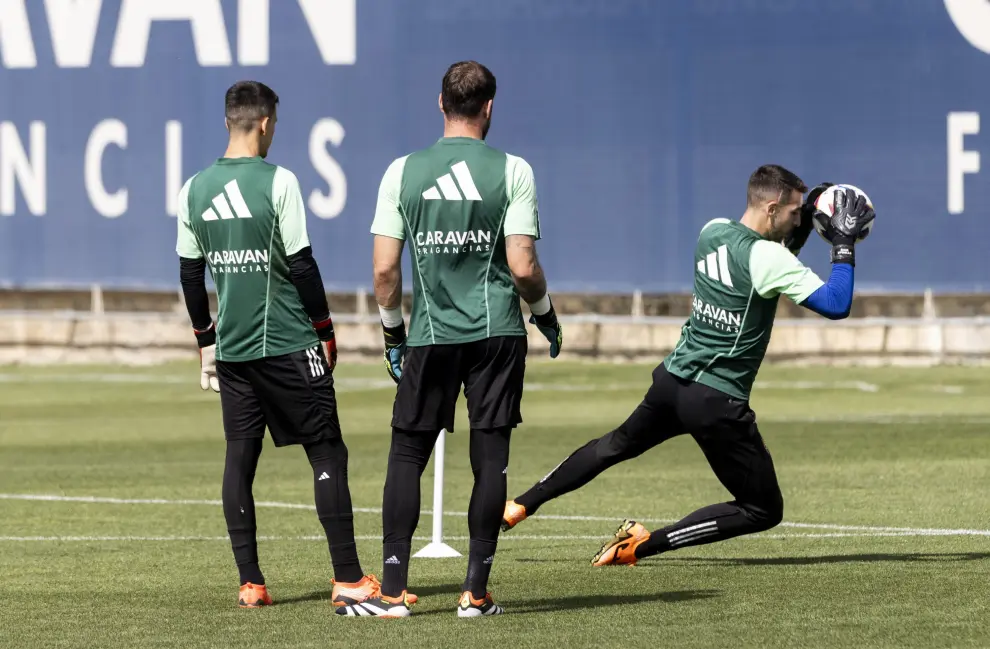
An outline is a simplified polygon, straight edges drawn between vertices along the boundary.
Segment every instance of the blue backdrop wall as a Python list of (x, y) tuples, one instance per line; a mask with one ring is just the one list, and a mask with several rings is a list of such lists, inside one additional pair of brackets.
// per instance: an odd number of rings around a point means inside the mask
[[(858, 255), (858, 286), (891, 289), (979, 290), (989, 287), (990, 188), (979, 168), (990, 141), (980, 130), (980, 115), (990, 104), (990, 4), (959, 0), (697, 0), (692, 2), (645, 0), (158, 0), (14, 0), (0, 6), (0, 283), (19, 286), (54, 285), (177, 286), (174, 200), (181, 183), (224, 151), (223, 92), (235, 80), (254, 77), (272, 85), (282, 98), (277, 138), (269, 160), (296, 171), (309, 205), (311, 236), (329, 288), (370, 286), (371, 221), (380, 176), (393, 158), (430, 144), (442, 133), (436, 98), (447, 64), (470, 57), (489, 65), (500, 82), (489, 144), (529, 159), (536, 173), (544, 236), (539, 248), (554, 290), (681, 290), (691, 287), (693, 243), (703, 222), (742, 214), (747, 176), (768, 161), (791, 167), (811, 185), (823, 180), (855, 183), (872, 195), (878, 214), (877, 227)], [(828, 272), (827, 247), (816, 238), (801, 256), (823, 274)]]

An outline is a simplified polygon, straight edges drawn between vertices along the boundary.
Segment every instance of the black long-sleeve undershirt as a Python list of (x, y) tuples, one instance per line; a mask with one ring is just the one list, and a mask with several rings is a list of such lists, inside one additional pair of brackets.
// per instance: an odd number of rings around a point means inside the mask
[(326, 321), (330, 316), (329, 308), (321, 275), (316, 261), (312, 254), (312, 247), (308, 246), (288, 257), (290, 278), (298, 292), (305, 311), (313, 323)]
[(206, 288), (205, 280), (206, 262), (204, 258), (194, 259), (180, 257), (180, 282), (182, 287), (185, 303), (193, 328), (198, 331), (205, 331), (212, 325), (209, 300)]

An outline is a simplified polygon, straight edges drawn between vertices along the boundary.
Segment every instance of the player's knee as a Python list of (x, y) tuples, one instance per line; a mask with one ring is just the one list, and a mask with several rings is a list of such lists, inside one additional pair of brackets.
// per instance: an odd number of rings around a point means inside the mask
[(748, 506), (747, 509), (751, 519), (755, 524), (757, 528), (755, 531), (765, 531), (774, 528), (782, 522), (783, 518), (783, 497), (778, 491), (777, 493), (763, 500), (757, 504)]
[(315, 472), (331, 469), (346, 472), (348, 463), (348, 449), (340, 437), (332, 439), (325, 439), (304, 446), (309, 461)]
[(511, 429), (503, 428), (490, 430), (486, 429), (472, 429), (471, 434), (470, 460), (473, 474), (476, 480), (483, 476), (487, 478), (502, 476), (504, 478), (508, 464)]
[(389, 454), (389, 464), (414, 464), (422, 473), (429, 461), (436, 439), (422, 432), (408, 431), (393, 427), (391, 446)]

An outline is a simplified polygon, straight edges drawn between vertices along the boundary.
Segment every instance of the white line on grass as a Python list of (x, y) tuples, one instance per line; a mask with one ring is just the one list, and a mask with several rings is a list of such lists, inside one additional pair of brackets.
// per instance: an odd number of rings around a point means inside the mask
[[(229, 536), (139, 536), (125, 535), (123, 536), (0, 536), (0, 542), (203, 542), (212, 541), (229, 542)], [(897, 532), (883, 533), (863, 533), (791, 534), (756, 534), (747, 538), (786, 539), (858, 538), (929, 536), (942, 536), (946, 534), (910, 533)], [(532, 535), (505, 533), (500, 535), (499, 540), (530, 541), (603, 541), (606, 537), (602, 535)], [(326, 536), (259, 536), (257, 540), (261, 542), (292, 541), (317, 541), (326, 542)], [(381, 535), (358, 535), (354, 539), (365, 541), (381, 541)], [(445, 536), (443, 541), (470, 541), (470, 536)], [(430, 541), (433, 537), (421, 536), (414, 536), (415, 541)]]
[(761, 381), (757, 380), (754, 387), (773, 390), (835, 390), (850, 389), (865, 392), (877, 392), (881, 389), (878, 385), (862, 381), (844, 381), (832, 382), (810, 381)]
[[(0, 373), (0, 383), (22, 383), (35, 384), (58, 383), (104, 383), (115, 384), (122, 383), (179, 385), (183, 384), (194, 385), (196, 379), (195, 375), (186, 376), (153, 374), (100, 373), (57, 374), (53, 373), (34, 374)], [(388, 379), (352, 378), (335, 381), (335, 388), (340, 391), (378, 390), (396, 386), (394, 382)]]
[[(782, 522), (779, 527), (803, 529), (824, 529), (839, 532), (861, 532), (868, 536), (874, 535), (879, 536), (913, 535), (922, 536), (950, 536), (957, 535), (990, 536), (990, 530), (869, 526), (843, 525), (824, 523), (812, 523)], [(65, 496), (49, 494), (0, 494), (0, 500), (42, 501), (55, 502), (78, 502), (96, 504), (130, 504), (191, 505), (222, 506), (222, 500), (204, 500), (182, 499), (178, 500), (158, 499), (128, 499), (88, 496)], [(534, 518), (546, 520), (600, 522), (616, 522), (618, 517), (575, 515), (540, 515)], [(255, 507), (294, 509), (315, 511), (314, 505), (271, 501), (257, 501)], [(634, 520), (645, 523), (671, 523), (673, 519), (638, 518)], [(382, 512), (381, 508), (365, 508), (355, 507), (353, 512), (378, 514)], [(443, 515), (455, 517), (467, 517), (467, 512), (447, 511)], [(798, 535), (804, 537), (823, 537), (827, 535)], [(422, 515), (432, 515), (432, 510), (423, 510)]]
[[(103, 373), (82, 372), (78, 373), (0, 373), (0, 383), (56, 383), (71, 382), (171, 384), (194, 383), (195, 375), (132, 373)], [(764, 381), (758, 380), (755, 387), (771, 390), (854, 390), (865, 392), (878, 392), (881, 386), (863, 381)], [(526, 389), (536, 391), (569, 392), (643, 390), (647, 385), (642, 382), (581, 383), (547, 382), (526, 383)], [(356, 377), (335, 380), (336, 387), (347, 389), (378, 389), (395, 388), (392, 380)], [(944, 386), (947, 393), (959, 393), (959, 386)], [(933, 390), (940, 391), (941, 386), (933, 386)]]

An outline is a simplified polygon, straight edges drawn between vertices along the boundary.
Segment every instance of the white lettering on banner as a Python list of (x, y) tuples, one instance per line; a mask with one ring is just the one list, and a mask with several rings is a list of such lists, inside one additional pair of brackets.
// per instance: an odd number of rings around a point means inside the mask
[(314, 189), (309, 198), (308, 205), (315, 216), (325, 219), (335, 218), (343, 211), (347, 198), (347, 180), (343, 170), (339, 164), (330, 154), (327, 149), (327, 144), (339, 147), (346, 133), (340, 123), (330, 118), (324, 118), (316, 123), (310, 133), (309, 150), (312, 166), (328, 185), (330, 192), (326, 194)]
[(122, 187), (112, 194), (107, 192), (102, 177), (102, 163), (106, 147), (112, 144), (126, 150), (128, 134), (126, 125), (118, 119), (108, 119), (98, 124), (91, 134), (86, 149), (84, 166), (85, 186), (91, 203), (96, 211), (106, 218), (116, 218), (125, 213), (128, 207), (128, 190)]
[(356, 64), (356, 0), (298, 0), (325, 64), (352, 65)]
[(948, 114), (947, 123), (947, 171), (948, 179), (947, 194), (948, 210), (949, 214), (961, 214), (965, 208), (965, 200), (964, 177), (966, 173), (973, 174), (980, 172), (980, 152), (965, 149), (964, 139), (965, 135), (975, 135), (979, 133), (980, 127), (980, 114), (975, 112), (954, 112)]
[(111, 64), (116, 67), (142, 67), (145, 62), (152, 22), (172, 20), (189, 21), (191, 28), (197, 60), (201, 66), (230, 66), (232, 62), (220, 0), (169, 0), (165, 2), (152, 2), (148, 0), (123, 0), (111, 56)]
[(178, 195), (181, 191), (183, 182), (182, 173), (182, 123), (173, 120), (166, 123), (166, 213), (173, 217), (177, 216), (177, 207)]
[(269, 23), (270, 15), (269, 0), (239, 0), (238, 9), (238, 59), (240, 64), (246, 66), (263, 66), (269, 63), (269, 37), (270, 32)]
[(971, 0), (944, 0), (945, 7), (953, 23), (965, 39), (974, 47), (985, 53), (990, 54), (990, 3)]
[[(121, 0), (110, 60), (111, 66), (126, 68), (141, 67), (145, 64), (153, 23), (160, 21), (184, 21), (190, 24), (197, 64), (207, 67), (234, 65), (221, 0)], [(43, 0), (56, 66), (64, 68), (85, 68), (91, 65), (101, 12), (106, 3), (101, 0)], [(296, 0), (325, 65), (352, 65), (356, 63), (356, 0)], [(265, 66), (270, 62), (270, 26), (271, 0), (237, 0), (237, 63), (246, 66)], [(0, 0), (0, 60), (5, 68), (37, 68), (38, 61), (26, 8), (28, 0)], [(290, 0), (278, 0), (278, 8), (283, 11)]]
[(32, 122), (29, 127), (29, 153), (25, 151), (16, 127), (12, 122), (0, 122), (0, 216), (11, 216), (15, 213), (16, 203), (16, 186), (19, 185), (28, 209), (32, 214), (39, 216), (46, 214), (46, 128), (44, 122)]
[(102, 0), (45, 0), (45, 5), (56, 63), (60, 68), (86, 68), (91, 64), (99, 19)]
[[(47, 212), (47, 131), (45, 123), (39, 121), (30, 123), (26, 148), (15, 124), (0, 121), (0, 216), (13, 216), (17, 209), (17, 193), (19, 189), (29, 213), (40, 216)], [(132, 156), (160, 158), (162, 153), (143, 147), (131, 153), (128, 146), (128, 125), (119, 119), (111, 118), (99, 122), (88, 135), (81, 162), (57, 166), (61, 173), (67, 167), (81, 170), (87, 195), (94, 211), (106, 218), (117, 218), (129, 213), (130, 195), (128, 187), (123, 185), (110, 192), (104, 183), (101, 166), (111, 144), (122, 150), (116, 155), (127, 165)], [(315, 170), (329, 186), (326, 194), (315, 188), (307, 201), (311, 211), (319, 218), (331, 219), (340, 215), (346, 206), (347, 194), (347, 178), (339, 163), (330, 155), (326, 145), (339, 146), (344, 138), (344, 127), (333, 118), (323, 118), (316, 123), (311, 131), (310, 150), (311, 162)], [(165, 124), (164, 153), (165, 173), (164, 182), (166, 215), (176, 217), (178, 196), (185, 181), (182, 162), (182, 123), (172, 120)], [(143, 218), (154, 216), (158, 208), (152, 210), (147, 207), (149, 198), (142, 193), (140, 201), (144, 207), (136, 216)], [(59, 177), (52, 183), (56, 186), (65, 186), (71, 182), (70, 178)], [(233, 217), (247, 212), (246, 208), (232, 212)]]
[(0, 0), (0, 58), (5, 68), (34, 68), (37, 64), (37, 59), (26, 11), (25, 0)]

